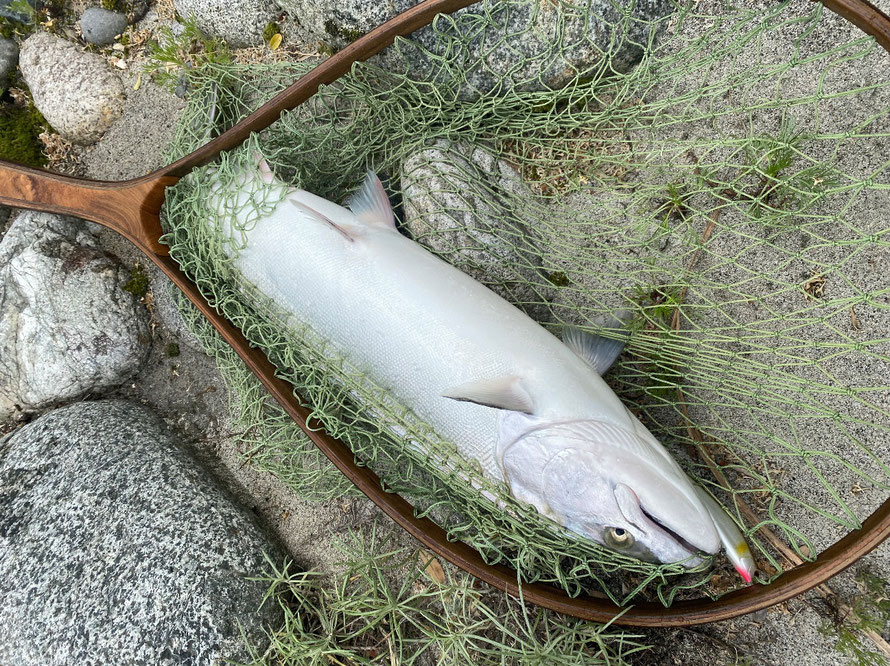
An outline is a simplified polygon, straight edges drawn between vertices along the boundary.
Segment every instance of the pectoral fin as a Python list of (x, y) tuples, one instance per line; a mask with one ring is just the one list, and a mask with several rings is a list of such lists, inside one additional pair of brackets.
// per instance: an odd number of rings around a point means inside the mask
[(611, 339), (595, 335), (573, 326), (566, 326), (562, 332), (562, 341), (576, 354), (593, 368), (600, 375), (605, 374), (618, 358), (624, 346), (624, 340)]
[(364, 181), (362, 187), (351, 196), (348, 202), (349, 209), (366, 225), (396, 230), (392, 208), (388, 197), (377, 175), (369, 170)]
[(460, 401), (472, 402), (484, 406), (530, 414), (534, 414), (534, 404), (532, 398), (523, 386), (521, 379), (517, 376), (504, 376), (491, 379), (484, 379), (466, 383), (453, 388), (442, 394), (444, 397)]
[(294, 194), (286, 199), (291, 204), (310, 217), (329, 226), (340, 234), (349, 241), (353, 243), (354, 239), (346, 229), (340, 225), (332, 221), (331, 219), (302, 201)]
[(642, 532), (646, 533), (646, 521), (643, 516), (639, 500), (636, 494), (629, 486), (620, 483), (615, 486), (613, 491), (615, 499), (619, 509), (626, 520)]

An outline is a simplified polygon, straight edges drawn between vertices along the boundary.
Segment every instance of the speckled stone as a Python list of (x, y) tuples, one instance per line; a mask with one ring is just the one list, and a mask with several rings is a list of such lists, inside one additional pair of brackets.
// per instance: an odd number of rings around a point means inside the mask
[(192, 17), (200, 29), (207, 34), (222, 38), (231, 46), (236, 48), (261, 45), (263, 41), (263, 31), (268, 23), (276, 20), (280, 12), (278, 8), (272, 0), (174, 0), (174, 5), (178, 14), (183, 17)]
[(103, 251), (85, 222), (45, 213), (24, 212), (18, 216), (0, 242), (0, 419), (16, 411), (33, 411), (54, 404), (117, 387), (140, 368), (148, 354), (150, 343), (147, 312), (134, 295), (123, 290), (131, 271)]
[(125, 93), (122, 82), (99, 54), (85, 53), (76, 44), (39, 30), (22, 43), (19, 65), (26, 83), (32, 94), (35, 105), (54, 129), (72, 142), (84, 145), (95, 143), (123, 112)]
[[(459, 98), (470, 99), (504, 90), (535, 91), (561, 87), (576, 76), (587, 76), (602, 66), (602, 52), (612, 53), (608, 67), (625, 72), (641, 60), (644, 45), (648, 43), (650, 25), (658, 35), (666, 21), (659, 21), (670, 14), (674, 5), (671, 0), (586, 0), (568, 3), (527, 0), (490, 0), (458, 11), (430, 26), (417, 31), (397, 49), (389, 47), (374, 60), (391, 71), (406, 72), (411, 78), (441, 83), (453, 80), (442, 72), (442, 58), (450, 59), (457, 73), (469, 75), (458, 87)], [(279, 4), (293, 17), (301, 30), (294, 36), (307, 42), (318, 40), (338, 50), (400, 12), (415, 5), (417, 0), (279, 0)], [(613, 26), (629, 25), (623, 42), (611, 46), (616, 33)], [(468, 34), (474, 36), (467, 46), (460, 46)], [(440, 90), (447, 98), (451, 91)], [(479, 26), (489, 24), (483, 31)]]
[[(526, 218), (529, 211), (522, 206), (513, 206), (512, 215), (507, 216), (501, 211), (512, 202), (526, 202), (529, 206), (534, 199), (513, 168), (481, 147), (439, 139), (435, 144), (408, 157), (403, 164), (401, 184), (406, 227), (416, 241), (438, 254), (519, 307), (524, 303), (537, 303), (552, 287), (541, 272), (532, 229)], [(526, 310), (533, 317), (545, 317), (542, 311)]]
[(117, 36), (125, 31), (127, 27), (127, 17), (123, 14), (101, 8), (92, 7), (85, 10), (80, 19), (82, 34), (85, 40), (90, 43), (101, 46), (112, 44)]
[(277, 629), (282, 618), (275, 604), (262, 604), (265, 584), (244, 579), (265, 571), (264, 551), (276, 562), (285, 557), (277, 545), (269, 540), (250, 512), (237, 504), (178, 442), (176, 436), (149, 409), (124, 401), (101, 401), (77, 404), (51, 412), (0, 441), (0, 663), (20, 666), (171, 665), (210, 666), (246, 657), (239, 627), (244, 629), (249, 643), (262, 649), (264, 627)]

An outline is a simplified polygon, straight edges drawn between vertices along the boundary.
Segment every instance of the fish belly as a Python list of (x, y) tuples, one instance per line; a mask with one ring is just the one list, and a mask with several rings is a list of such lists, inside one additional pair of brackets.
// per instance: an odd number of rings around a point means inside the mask
[[(247, 245), (234, 260), (243, 277), (301, 324), (307, 326), (352, 367), (435, 430), (440, 437), (455, 444), (463, 457), (477, 460), (491, 480), (504, 481), (503, 473), (495, 458), (499, 427), (499, 410), (442, 397), (450, 388), (481, 379), (518, 375), (527, 386), (550, 388), (541, 410), (560, 412), (563, 418), (578, 418), (577, 411), (591, 412), (590, 376), (603, 383), (563, 344), (527, 316), (488, 289), (393, 230), (370, 227), (353, 228), (353, 241), (332, 227), (303, 214), (285, 202), (247, 233)], [(607, 387), (597, 410), (622, 415), (626, 410)]]

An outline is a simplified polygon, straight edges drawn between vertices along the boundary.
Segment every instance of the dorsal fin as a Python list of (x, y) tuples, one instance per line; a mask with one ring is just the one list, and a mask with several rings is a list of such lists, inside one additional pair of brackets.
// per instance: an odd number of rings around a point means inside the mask
[(392, 208), (388, 197), (378, 177), (374, 172), (369, 170), (361, 187), (348, 200), (348, 207), (360, 221), (367, 225), (396, 230)]
[(442, 394), (444, 397), (460, 401), (471, 402), (485, 406), (530, 414), (534, 414), (534, 405), (531, 397), (522, 385), (521, 380), (518, 376), (511, 375), (489, 379), (476, 380), (455, 387)]
[(605, 374), (619, 356), (625, 344), (623, 340), (610, 339), (592, 334), (574, 326), (565, 326), (562, 332), (562, 341), (583, 360), (589, 364), (600, 375)]

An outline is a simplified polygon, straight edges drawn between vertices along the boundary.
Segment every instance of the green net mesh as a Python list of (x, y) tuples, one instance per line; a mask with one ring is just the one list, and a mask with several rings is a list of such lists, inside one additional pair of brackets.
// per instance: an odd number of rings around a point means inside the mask
[[(282, 179), (340, 203), (370, 167), (380, 173), (404, 232), (555, 330), (569, 323), (599, 333), (616, 312), (630, 321), (630, 342), (606, 380), (696, 480), (722, 503), (747, 535), (761, 569), (761, 582), (770, 582), (797, 560), (811, 559), (867, 516), (887, 495), (890, 287), (886, 278), (890, 201), (890, 59), (873, 41), (850, 27), (846, 32), (816, 3), (782, 3), (755, 10), (699, 1), (647, 21), (614, 7), (597, 19), (609, 38), (596, 44), (571, 26), (585, 11), (568, 4), (525, 1), (482, 3), (388, 49), (381, 61), (356, 65), (351, 73), (210, 167), (196, 171), (169, 191), (165, 211), (171, 254), (217, 308), (265, 352), (331, 435), (340, 438), (395, 491), (490, 561), (515, 567), (519, 580), (552, 582), (570, 593), (604, 593), (616, 602), (722, 594), (736, 585), (721, 557), (690, 571), (678, 565), (653, 565), (617, 555), (558, 527), (493, 484), (428, 427), (327, 348), (322, 335), (283, 315), (233, 269), (229, 255), (239, 247), (221, 237), (207, 203), (214, 186), (226, 190), (259, 149)], [(348, 484), (332, 470), (205, 323), (192, 319), (234, 389), (236, 414), (249, 455), (320, 499), (349, 492)], [(211, 62), (187, 72), (192, 96), (169, 157), (183, 155), (247, 114), (310, 68), (310, 64), (241, 65)], [(587, 65), (562, 66), (558, 90), (543, 78), (579, 41), (600, 56)], [(249, 201), (246, 229), (283, 196), (272, 186)], [(492, 68), (492, 54), (509, 54), (515, 67)], [(527, 35), (536, 45), (532, 56), (513, 46)], [(534, 9), (546, 6), (550, 23), (543, 29)], [(405, 444), (412, 439), (426, 442), (424, 454)], [(641, 61), (631, 69), (625, 59), (636, 51)]]

